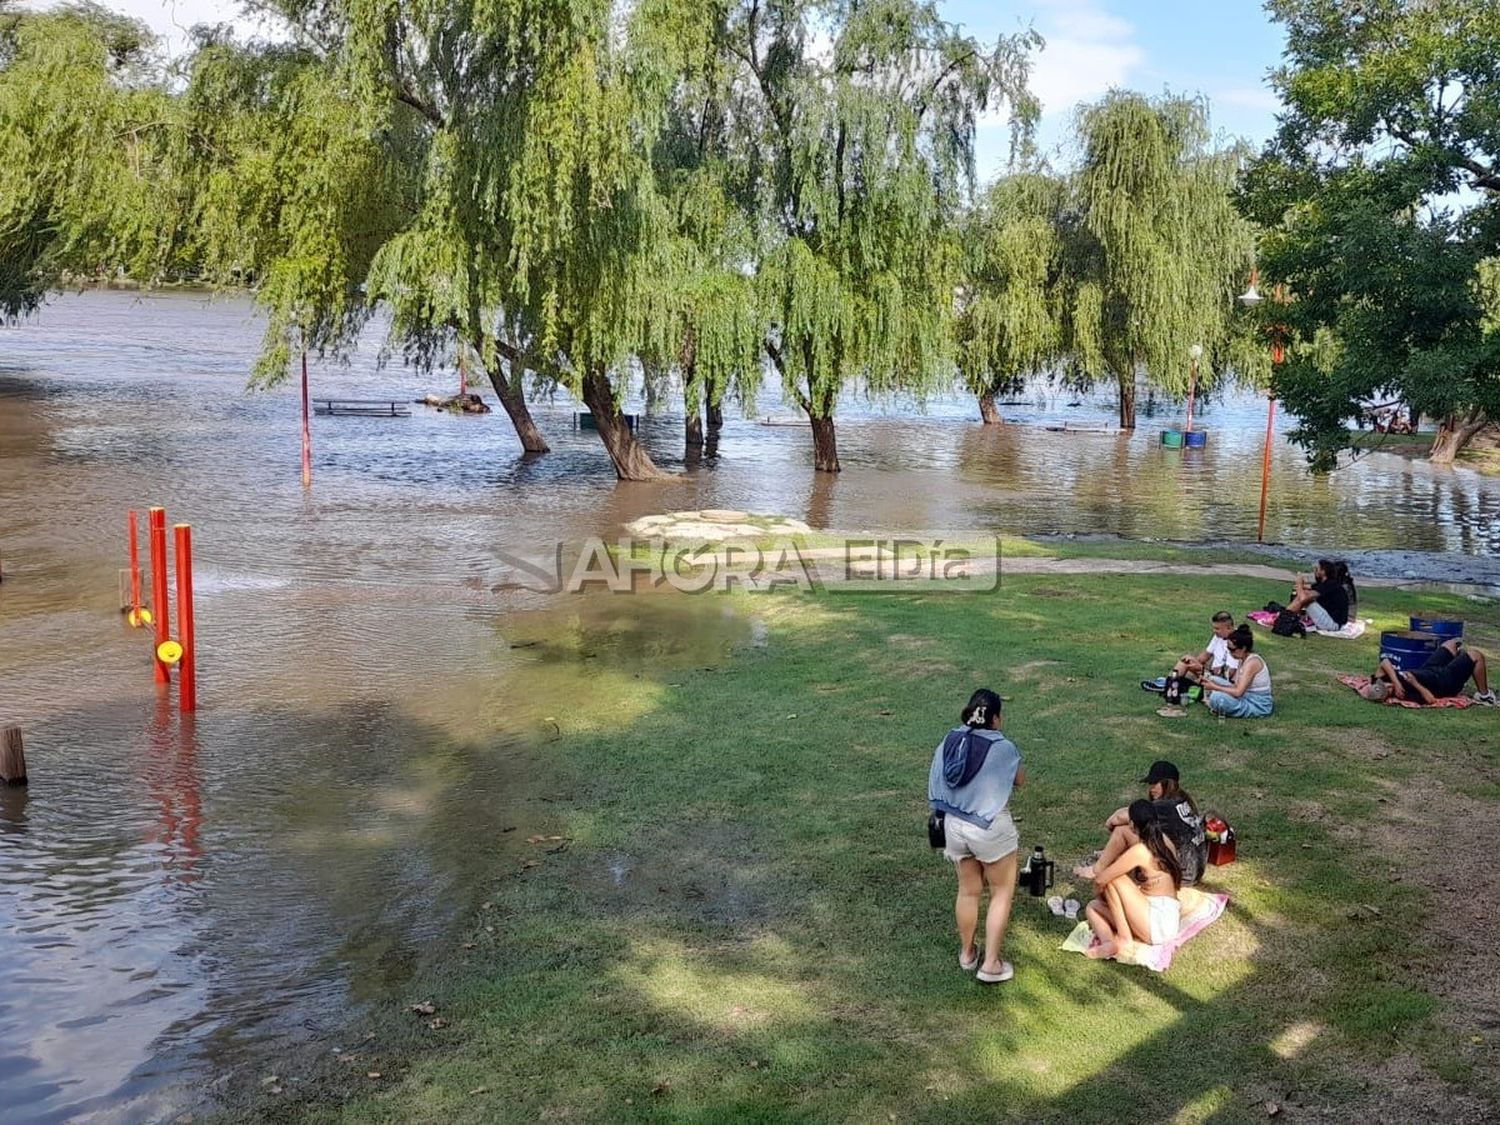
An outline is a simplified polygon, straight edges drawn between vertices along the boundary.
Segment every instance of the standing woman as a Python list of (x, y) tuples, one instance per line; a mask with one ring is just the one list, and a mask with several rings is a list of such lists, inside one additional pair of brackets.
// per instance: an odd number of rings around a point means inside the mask
[[(929, 803), (934, 811), (943, 815), (946, 857), (956, 865), (958, 885), (955, 913), (961, 945), (959, 964), (966, 971), (977, 970), (976, 980), (988, 984), (1011, 980), (1014, 967), (1000, 957), (1017, 881), (1019, 836), (1007, 806), (1013, 789), (1024, 784), (1025, 774), (1017, 747), (1000, 733), (1002, 716), (1000, 696), (987, 688), (976, 691), (961, 714), (961, 725), (949, 732), (935, 752), (929, 775)], [(982, 958), (975, 940), (980, 899), (986, 883), (990, 893)]]
[(1254, 638), (1247, 626), (1242, 625), (1231, 633), (1227, 641), (1231, 654), (1239, 663), (1233, 681), (1217, 676), (1206, 676), (1203, 682), (1204, 701), (1215, 714), (1228, 717), (1252, 718), (1269, 716), (1273, 709), (1270, 673), (1263, 657), (1253, 654)]

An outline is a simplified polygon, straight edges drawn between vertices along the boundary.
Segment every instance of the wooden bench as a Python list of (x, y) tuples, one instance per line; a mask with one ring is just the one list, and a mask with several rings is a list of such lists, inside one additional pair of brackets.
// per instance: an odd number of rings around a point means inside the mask
[(323, 416), (402, 417), (410, 417), (410, 405), (401, 400), (311, 398), (315, 414)]

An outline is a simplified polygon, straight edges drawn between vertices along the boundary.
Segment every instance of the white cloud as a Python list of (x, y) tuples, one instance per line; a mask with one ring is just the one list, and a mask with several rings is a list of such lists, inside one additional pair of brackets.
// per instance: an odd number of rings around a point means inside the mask
[(1128, 22), (1105, 11), (1096, 0), (1049, 0), (1042, 6), (1039, 29), (1047, 44), (1035, 61), (1031, 88), (1041, 101), (1046, 117), (1066, 116), (1076, 105), (1105, 93), (1110, 87), (1130, 85), (1132, 74), (1145, 63), (1145, 52), (1134, 40), (1134, 29)]

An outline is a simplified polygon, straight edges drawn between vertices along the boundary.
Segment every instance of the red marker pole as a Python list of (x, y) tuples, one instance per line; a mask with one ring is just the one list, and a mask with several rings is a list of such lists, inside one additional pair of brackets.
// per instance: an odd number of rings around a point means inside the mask
[(174, 528), (177, 589), (177, 614), (179, 641), (183, 650), (179, 665), (179, 709), (182, 714), (196, 711), (195, 648), (194, 631), (191, 527), (187, 524), (175, 524)]
[(309, 397), (309, 384), (306, 351), (303, 347), (301, 354), (301, 462), (302, 486), (310, 489), (312, 482), (311, 443)]
[(461, 342), (458, 351), (459, 391), (459, 400), (460, 406), (464, 403), (468, 385), (466, 359), (466, 352)]
[(1188, 395), (1185, 432), (1192, 432), (1195, 392), (1196, 386), (1198, 362), (1197, 358), (1193, 356), (1191, 364), (1190, 386)]
[(155, 683), (166, 684), (170, 682), (169, 666), (160, 660), (155, 649), (168, 639), (168, 611), (167, 554), (165, 512), (162, 507), (151, 507), (148, 512), (148, 527), (152, 590), (152, 607), (154, 630), (154, 643), (153, 654)]
[(128, 511), (129, 564), (131, 600), (130, 609), (138, 613), (141, 607), (141, 580), (139, 560), (137, 512), (133, 509)]
[(1276, 400), (1268, 395), (1268, 412), (1263, 457), (1263, 472), (1260, 498), (1257, 542), (1264, 542), (1264, 534), (1273, 440), (1273, 428)]

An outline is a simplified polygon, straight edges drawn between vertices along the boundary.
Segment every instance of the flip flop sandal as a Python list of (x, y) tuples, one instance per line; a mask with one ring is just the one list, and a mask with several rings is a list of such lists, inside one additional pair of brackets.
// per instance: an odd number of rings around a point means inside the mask
[(1157, 709), (1156, 713), (1160, 716), (1166, 718), (1181, 718), (1186, 716), (1187, 712), (1182, 707), (1165, 706)]
[(1078, 900), (1069, 898), (1063, 903), (1065, 917), (1069, 920), (1076, 920), (1082, 904)]
[(971, 960), (966, 960), (961, 953), (958, 964), (961, 969), (966, 972), (971, 972), (977, 969), (982, 961), (982, 954), (976, 945), (974, 956)]
[(1047, 904), (1052, 914), (1058, 916), (1062, 916), (1064, 912), (1064, 902), (1061, 896), (1054, 895), (1047, 899)]
[(1012, 964), (1008, 962), (1003, 962), (999, 971), (995, 973), (987, 973), (981, 969), (976, 975), (976, 980), (983, 984), (998, 984), (1011, 980), (1015, 974)]

